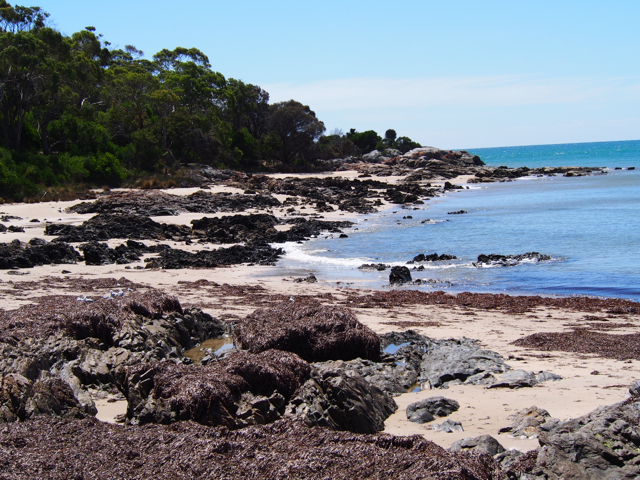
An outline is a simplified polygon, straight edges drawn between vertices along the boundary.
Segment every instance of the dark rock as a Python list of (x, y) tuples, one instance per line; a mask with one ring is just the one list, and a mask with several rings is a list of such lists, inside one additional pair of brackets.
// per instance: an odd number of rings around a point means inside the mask
[(407, 263), (423, 262), (428, 261), (428, 262), (439, 261), (445, 261), (457, 259), (457, 257), (453, 255), (444, 254), (440, 255), (435, 253), (431, 254), (420, 254), (414, 257), (412, 261)]
[(316, 368), (312, 372), (311, 377), (297, 392), (287, 408), (287, 413), (301, 417), (308, 426), (327, 426), (337, 430), (346, 430), (358, 433), (374, 433), (384, 429), (384, 420), (397, 410), (397, 406), (391, 396), (363, 378), (355, 371), (342, 368), (342, 362), (328, 362), (324, 364), (316, 364)]
[(464, 210), (460, 210), (458, 211), (448, 212), (449, 215), (455, 215), (464, 214), (468, 213), (468, 212)]
[(164, 224), (157, 223), (145, 215), (121, 213), (100, 213), (78, 226), (63, 224), (47, 224), (44, 235), (58, 235), (55, 241), (72, 242), (91, 242), (102, 241), (115, 238), (128, 239), (153, 239), (157, 240), (166, 239), (177, 239), (184, 240), (190, 237), (192, 231), (188, 227), (180, 225)]
[(7, 227), (3, 224), (0, 223), (0, 233), (3, 233), (7, 231)]
[(383, 271), (391, 267), (389, 266), (391, 265), (381, 264), (383, 263), (380, 263), (376, 264), (364, 264), (357, 268), (363, 270), (372, 270)]
[(418, 402), (414, 402), (407, 407), (406, 412), (407, 418), (411, 421), (417, 423), (426, 423), (432, 421), (437, 417), (444, 417), (449, 415), (453, 412), (458, 410), (460, 406), (457, 401), (440, 396), (426, 398)]
[(423, 359), (421, 371), (421, 382), (424, 388), (437, 388), (444, 387), (449, 382), (458, 380), (463, 382), (473, 376), (484, 372), (495, 373), (503, 373), (510, 369), (502, 356), (495, 352), (487, 350), (482, 350), (476, 341), (465, 338), (457, 340), (445, 340), (435, 341), (428, 347)]
[(234, 340), (243, 348), (255, 353), (271, 349), (277, 349), (295, 353), (307, 361), (344, 360), (359, 358), (380, 361), (380, 339), (374, 332), (359, 322), (353, 312), (343, 307), (326, 306), (314, 301), (283, 302), (267, 309), (257, 309), (234, 328)]
[(38, 265), (53, 264), (68, 264), (75, 263), (81, 258), (78, 252), (69, 245), (62, 243), (43, 243), (39, 242), (24, 244), (17, 240), (10, 243), (0, 243), (0, 269), (31, 268)]
[[(209, 242), (218, 243), (253, 243), (282, 242), (287, 241), (287, 236), (286, 232), (278, 232), (273, 228), (280, 223), (277, 218), (272, 215), (264, 214), (252, 214), (250, 215), (238, 215), (208, 218), (207, 217), (191, 221), (193, 231), (193, 235), (205, 239)], [(278, 233), (282, 234), (285, 238), (279, 238)]]
[(12, 225), (11, 225), (6, 229), (10, 232), (17, 233), (24, 233), (24, 227)]
[(483, 435), (473, 438), (467, 438), (454, 442), (448, 450), (452, 452), (471, 451), (481, 453), (485, 453), (494, 456), (507, 451), (495, 438), (490, 435)]
[(226, 193), (219, 193), (215, 194), (201, 190), (187, 196), (173, 195), (166, 193), (154, 191), (138, 191), (119, 193), (100, 198), (93, 202), (84, 202), (70, 207), (68, 211), (78, 213), (119, 213), (152, 216), (175, 215), (188, 212), (195, 213), (240, 212), (250, 208), (266, 208), (280, 206), (281, 204), (277, 199), (269, 195), (233, 195)]
[(407, 283), (412, 281), (411, 273), (407, 267), (403, 266), (395, 266), (391, 268), (391, 272), (389, 278), (389, 282), (391, 285), (395, 285)]
[(316, 283), (317, 281), (317, 279), (314, 274), (310, 273), (307, 277), (294, 279), (294, 282), (299, 283), (305, 282), (308, 283)]
[(281, 248), (277, 249), (267, 245), (235, 245), (228, 248), (221, 248), (211, 251), (200, 251), (193, 253), (177, 249), (168, 249), (161, 251), (159, 256), (151, 258), (146, 260), (147, 263), (146, 268), (180, 269), (185, 268), (214, 268), (221, 265), (231, 265), (245, 263), (250, 263), (264, 265), (271, 265), (275, 263), (284, 252)]
[(538, 382), (535, 374), (520, 369), (518, 370), (514, 370), (507, 372), (500, 376), (498, 380), (485, 388), (510, 388), (514, 389), (526, 387), (534, 387)]
[(485, 255), (483, 254), (479, 255), (477, 261), (472, 263), (474, 266), (480, 268), (486, 266), (499, 266), (503, 267), (519, 265), (523, 263), (536, 263), (542, 261), (547, 261), (552, 260), (551, 256), (538, 253), (539, 252), (528, 252), (528, 253), (517, 255), (499, 255), (495, 254)]

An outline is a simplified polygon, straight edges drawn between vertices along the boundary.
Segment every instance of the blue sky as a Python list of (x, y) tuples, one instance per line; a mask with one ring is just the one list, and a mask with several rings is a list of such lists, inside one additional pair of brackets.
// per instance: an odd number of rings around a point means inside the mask
[(334, 128), (385, 131), (388, 127), (425, 145), (460, 148), (640, 139), (640, 27), (640, 1), (472, 1), (454, 0), (428, 1), (331, 1), (218, 1), (113, 0), (106, 2), (71, 0), (37, 0), (15, 4), (38, 5), (51, 14), (50, 23), (67, 35), (91, 25), (114, 46), (134, 45), (149, 57), (163, 48), (197, 47), (209, 57), (213, 68), (226, 76), (257, 84), (269, 92), (273, 101), (295, 99), (309, 105), (331, 132)]

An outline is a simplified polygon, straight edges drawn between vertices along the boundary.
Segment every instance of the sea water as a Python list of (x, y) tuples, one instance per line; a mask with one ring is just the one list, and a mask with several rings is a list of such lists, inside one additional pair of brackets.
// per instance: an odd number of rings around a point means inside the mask
[[(411, 272), (413, 277), (429, 283), (419, 286), (404, 287), (426, 290), (464, 291), (513, 294), (584, 295), (640, 299), (640, 141), (625, 141), (555, 145), (469, 149), (471, 153), (479, 155), (487, 165), (516, 167), (567, 166), (607, 167), (606, 174), (581, 177), (527, 177), (511, 182), (487, 184), (471, 184), (463, 190), (451, 192), (428, 201), (414, 210), (398, 207), (359, 218), (353, 228), (346, 230), (348, 239), (328, 234), (303, 244), (285, 244), (287, 254), (277, 265), (295, 273), (314, 272), (319, 280), (361, 287), (388, 288), (388, 271), (362, 271), (357, 268), (366, 263), (404, 265), (416, 255), (433, 253), (456, 255), (456, 260), (440, 262), (425, 262), (408, 266), (424, 265), (424, 270)], [(513, 267), (478, 268), (474, 263), (480, 254), (516, 255), (533, 251), (552, 256), (550, 261), (524, 263)], [(456, 215), (448, 213), (461, 210), (469, 213)]]

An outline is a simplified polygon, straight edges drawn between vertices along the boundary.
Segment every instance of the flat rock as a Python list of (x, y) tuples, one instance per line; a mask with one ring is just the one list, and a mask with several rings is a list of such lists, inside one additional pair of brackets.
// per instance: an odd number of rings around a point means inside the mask
[(512, 370), (507, 372), (502, 375), (493, 383), (488, 385), (486, 388), (510, 388), (514, 389), (526, 387), (533, 387), (539, 382), (535, 374), (520, 369), (518, 370)]
[(459, 440), (453, 443), (448, 450), (452, 452), (471, 451), (488, 454), (492, 456), (505, 452), (506, 450), (495, 438), (490, 435), (482, 435), (471, 439), (471, 437)]
[(436, 417), (444, 417), (449, 415), (453, 412), (458, 410), (460, 406), (457, 401), (440, 396), (427, 398), (409, 405), (406, 410), (407, 419), (412, 422), (417, 423), (426, 423), (435, 420)]

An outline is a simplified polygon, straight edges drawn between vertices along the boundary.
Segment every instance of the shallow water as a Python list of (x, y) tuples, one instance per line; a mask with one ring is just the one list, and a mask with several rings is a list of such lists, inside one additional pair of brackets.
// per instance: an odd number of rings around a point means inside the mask
[[(431, 281), (429, 285), (411, 288), (430, 290), (467, 291), (496, 293), (561, 295), (574, 294), (640, 299), (640, 168), (628, 171), (627, 167), (640, 166), (640, 141), (532, 147), (512, 147), (474, 150), (487, 164), (530, 167), (570, 165), (611, 167), (606, 175), (583, 177), (561, 177), (527, 178), (505, 183), (474, 185), (428, 202), (418, 210), (404, 210), (399, 207), (361, 219), (354, 229), (348, 231), (349, 238), (321, 238), (302, 244), (286, 244), (287, 255), (278, 265), (314, 271), (320, 280), (351, 282), (377, 287), (388, 285), (388, 271), (361, 271), (356, 268), (364, 263), (384, 263), (401, 266), (420, 253), (445, 253), (457, 256), (457, 260), (442, 262), (423, 262), (424, 271), (412, 273), (413, 277)], [(520, 254), (531, 251), (552, 255), (552, 261), (497, 268), (476, 268), (472, 263), (481, 254)], [(469, 212), (461, 215), (447, 214), (460, 209)]]
[(195, 364), (199, 364), (206, 355), (210, 354), (219, 355), (233, 348), (234, 348), (232, 336), (224, 336), (216, 338), (205, 340), (198, 346), (184, 352), (183, 356), (191, 359)]

